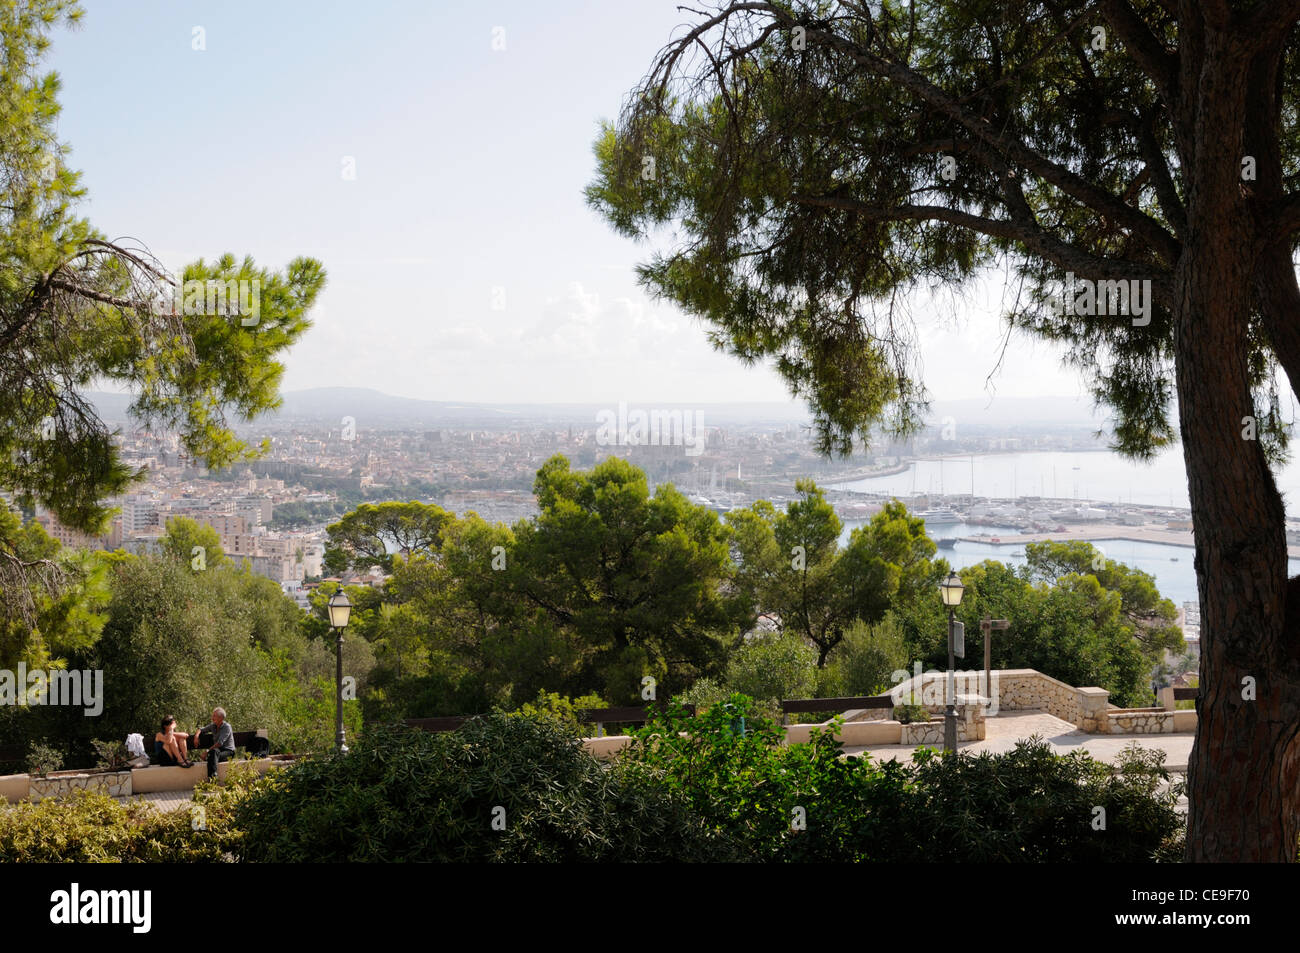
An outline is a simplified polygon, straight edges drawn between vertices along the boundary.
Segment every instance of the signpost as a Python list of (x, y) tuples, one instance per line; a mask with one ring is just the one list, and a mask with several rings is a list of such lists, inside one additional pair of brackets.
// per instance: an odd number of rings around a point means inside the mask
[(986, 679), (985, 680), (985, 695), (991, 706), (992, 700), (991, 677), (991, 630), (1004, 630), (1009, 628), (1009, 621), (1004, 619), (992, 620), (987, 612), (980, 623), (980, 627), (984, 634), (984, 658)]

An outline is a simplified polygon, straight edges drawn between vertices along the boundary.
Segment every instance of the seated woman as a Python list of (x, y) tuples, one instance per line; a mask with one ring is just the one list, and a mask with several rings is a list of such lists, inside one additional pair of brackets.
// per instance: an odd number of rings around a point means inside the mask
[(186, 768), (192, 767), (188, 752), (187, 739), (191, 736), (187, 733), (175, 730), (176, 719), (169, 715), (162, 720), (161, 729), (155, 736), (155, 750), (159, 763), (164, 766), (180, 766)]

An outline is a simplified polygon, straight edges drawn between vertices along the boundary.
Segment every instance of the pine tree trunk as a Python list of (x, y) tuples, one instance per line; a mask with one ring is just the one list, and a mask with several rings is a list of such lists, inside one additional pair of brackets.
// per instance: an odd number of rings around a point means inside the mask
[(1249, 419), (1253, 414), (1246, 357), (1247, 330), (1259, 244), (1241, 182), (1242, 134), (1249, 91), (1248, 72), (1228, 41), (1207, 30), (1195, 106), (1196, 141), (1189, 151), (1184, 143), (1188, 228), (1175, 279), (1174, 330), (1180, 422), (1195, 529), (1195, 562), (1201, 606), (1201, 693), (1197, 703), (1198, 729), (1189, 766), (1189, 819), (1187, 856), (1190, 861), (1295, 861), (1300, 827), (1300, 743), (1300, 680), (1297, 676), (1297, 636), (1287, 622), (1287, 569), (1283, 503)]

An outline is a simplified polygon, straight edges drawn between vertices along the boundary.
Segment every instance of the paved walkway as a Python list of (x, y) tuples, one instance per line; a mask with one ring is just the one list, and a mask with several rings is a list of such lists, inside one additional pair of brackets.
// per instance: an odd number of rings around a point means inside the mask
[(178, 809), (187, 808), (192, 802), (192, 792), (178, 791), (174, 792), (162, 792), (132, 795), (133, 796), (114, 798), (120, 803), (125, 803), (136, 800), (148, 803), (158, 810), (164, 812), (170, 812)]
[[(1038, 734), (1058, 753), (1065, 754), (1075, 750), (1083, 750), (1097, 760), (1114, 764), (1123, 749), (1134, 743), (1146, 748), (1160, 749), (1166, 752), (1165, 767), (1172, 772), (1185, 773), (1194, 738), (1193, 734), (1165, 734), (1103, 735), (1083, 733), (1072, 724), (1040, 710), (1025, 710), (1000, 714), (986, 721), (986, 738), (977, 742), (958, 742), (959, 751), (1000, 753), (1012, 750), (1017, 741)], [(900, 745), (844, 747), (845, 753), (851, 755), (866, 753), (877, 759), (910, 758), (913, 747)]]

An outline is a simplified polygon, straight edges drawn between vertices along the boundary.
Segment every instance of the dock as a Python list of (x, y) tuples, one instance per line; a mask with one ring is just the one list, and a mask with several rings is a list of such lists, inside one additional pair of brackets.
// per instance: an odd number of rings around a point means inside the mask
[[(1082, 540), (1093, 542), (1108, 540), (1121, 540), (1152, 543), (1194, 548), (1194, 534), (1189, 531), (1147, 526), (1122, 526), (1108, 523), (1100, 525), (1073, 525), (1060, 532), (1000, 535), (996, 544), (990, 536), (968, 536), (958, 537), (958, 541), (1005, 546), (1020, 546), (1032, 542)], [(1300, 546), (1288, 545), (1288, 558), (1300, 558)]]

